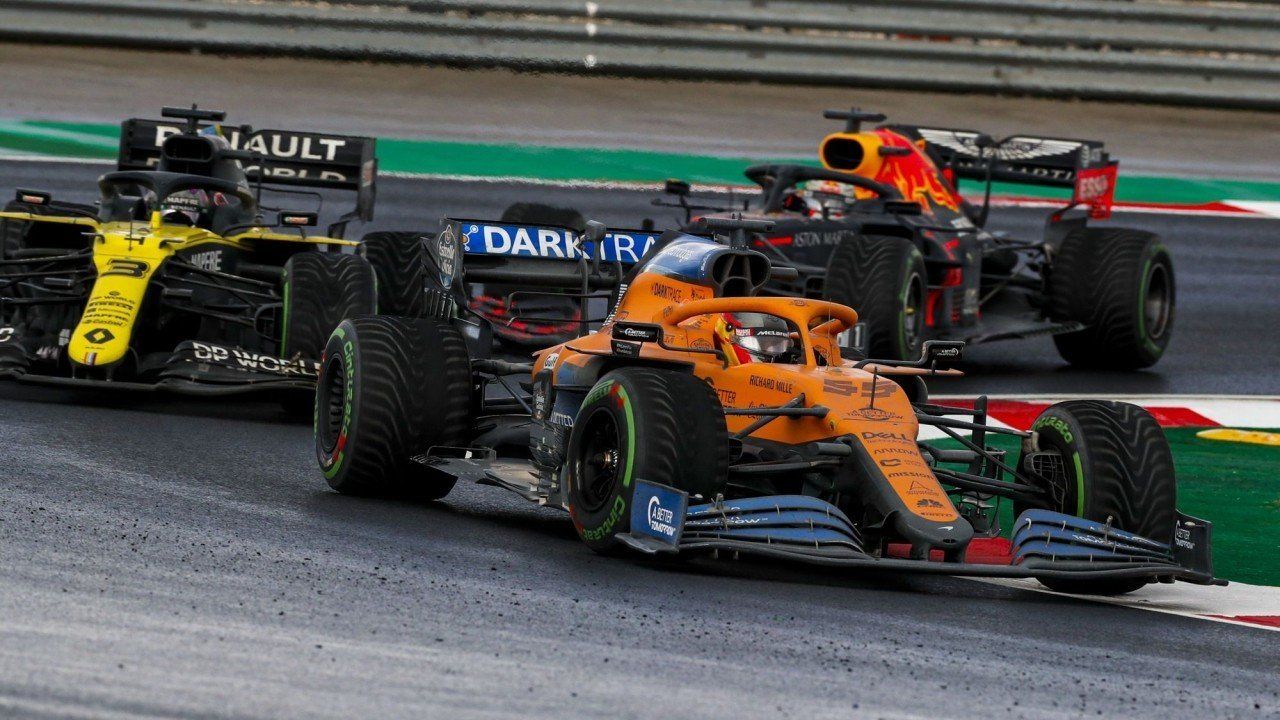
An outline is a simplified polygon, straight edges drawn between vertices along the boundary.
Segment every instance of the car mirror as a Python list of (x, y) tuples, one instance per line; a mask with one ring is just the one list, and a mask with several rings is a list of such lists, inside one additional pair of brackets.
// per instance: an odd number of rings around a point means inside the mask
[(316, 213), (312, 212), (302, 212), (282, 211), (279, 215), (279, 224), (284, 226), (297, 227), (312, 227), (318, 224), (318, 217)]
[(961, 341), (937, 340), (924, 341), (920, 365), (926, 366), (935, 364), (939, 362), (955, 362), (960, 360), (965, 343)]

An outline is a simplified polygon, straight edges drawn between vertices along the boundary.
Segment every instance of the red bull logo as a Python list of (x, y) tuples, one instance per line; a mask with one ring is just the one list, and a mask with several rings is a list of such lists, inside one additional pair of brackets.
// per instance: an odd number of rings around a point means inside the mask
[(960, 212), (960, 198), (942, 181), (937, 166), (917, 147), (904, 137), (887, 130), (877, 130), (873, 133), (879, 137), (884, 146), (909, 148), (912, 152), (907, 155), (885, 157), (874, 180), (895, 187), (902, 194), (903, 199), (919, 203), (925, 212), (936, 213), (938, 208), (945, 208), (953, 212)]

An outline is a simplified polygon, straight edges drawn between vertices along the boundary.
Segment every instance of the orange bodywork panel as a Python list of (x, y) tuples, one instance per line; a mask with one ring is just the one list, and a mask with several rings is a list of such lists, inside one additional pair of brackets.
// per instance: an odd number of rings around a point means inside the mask
[[(751, 437), (782, 444), (796, 445), (851, 435), (857, 438), (910, 512), (933, 522), (951, 522), (960, 516), (920, 453), (916, 440), (919, 427), (911, 403), (900, 386), (880, 373), (856, 368), (840, 357), (837, 335), (857, 323), (857, 313), (850, 308), (825, 301), (791, 298), (751, 297), (712, 298), (712, 289), (656, 273), (641, 273), (627, 290), (613, 318), (598, 332), (540, 352), (534, 366), (537, 372), (564, 364), (583, 366), (594, 356), (613, 356), (611, 327), (616, 320), (661, 325), (663, 342), (642, 344), (637, 359), (691, 364), (693, 373), (713, 387), (725, 408), (779, 407), (803, 394), (805, 407), (822, 406), (829, 410), (825, 417), (810, 416), (777, 418), (752, 433)], [(785, 319), (795, 328), (805, 354), (799, 364), (755, 363), (732, 364), (718, 349), (714, 330), (716, 317), (739, 312), (764, 313)], [(729, 433), (739, 432), (760, 418), (747, 414), (726, 416)]]

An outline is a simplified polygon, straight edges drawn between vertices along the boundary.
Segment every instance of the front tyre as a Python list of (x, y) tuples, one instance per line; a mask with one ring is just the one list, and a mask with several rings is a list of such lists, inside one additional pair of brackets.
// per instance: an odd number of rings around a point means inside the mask
[(593, 550), (604, 553), (617, 552), (621, 547), (616, 537), (629, 531), (630, 510), (635, 484), (639, 479), (674, 487), (708, 499), (723, 490), (728, 470), (728, 440), (724, 414), (717, 396), (707, 383), (684, 371), (629, 366), (609, 373), (592, 387), (578, 413), (569, 444), (565, 476), (569, 510), (579, 537)]
[(436, 500), (450, 492), (455, 480), (410, 459), (434, 446), (459, 446), (465, 444), (471, 423), (473, 389), (469, 358), (462, 336), (452, 325), (434, 320), (371, 316), (342, 321), (328, 340), (316, 392), (315, 446), (319, 465), (330, 486), (341, 493), (361, 495), (397, 495)]
[[(1029, 474), (1047, 490), (1048, 501), (1038, 506), (1016, 504), (1015, 515), (1031, 507), (1039, 507), (1099, 522), (1164, 543), (1171, 542), (1176, 519), (1176, 483), (1171, 451), (1162, 429), (1147, 411), (1135, 405), (1111, 401), (1083, 400), (1057, 403), (1046, 409), (1031, 426), (1038, 436), (1036, 450), (1046, 454), (1033, 463), (1038, 471)], [(1148, 583), (1143, 579), (1111, 579), (1103, 580), (1040, 580), (1049, 588), (1063, 592), (1110, 595), (1128, 593)]]
[(880, 359), (913, 360), (919, 357), (924, 339), (927, 290), (927, 276), (922, 254), (912, 242), (904, 238), (884, 236), (854, 236), (843, 241), (833, 252), (828, 264), (824, 298), (853, 308), (868, 330), (868, 357)]
[(1171, 258), (1157, 236), (1147, 232), (1121, 228), (1084, 228), (1066, 235), (1054, 259), (1050, 279), (1050, 310), (1056, 320), (1076, 320), (1086, 325), (1085, 330), (1054, 336), (1055, 343), (1062, 358), (1072, 364), (1088, 367), (1123, 370), (1141, 369), (1153, 365), (1162, 357), (1170, 338), (1174, 319), (1176, 294)]

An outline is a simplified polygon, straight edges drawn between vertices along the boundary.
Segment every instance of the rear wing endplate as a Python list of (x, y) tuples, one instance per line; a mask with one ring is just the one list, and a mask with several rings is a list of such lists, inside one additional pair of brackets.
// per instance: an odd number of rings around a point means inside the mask
[[(269, 184), (350, 190), (357, 194), (356, 215), (363, 220), (372, 220), (375, 199), (377, 164), (375, 138), (269, 129), (253, 130), (250, 126), (216, 125), (217, 132), (228, 141), (233, 149), (251, 152), (263, 158), (262, 168), (252, 164), (244, 168), (250, 180), (257, 179), (261, 172), (263, 182)], [(131, 119), (122, 122), (118, 163), (119, 170), (154, 170), (159, 162), (163, 142), (168, 136), (181, 133), (184, 128), (183, 122)], [(207, 132), (212, 126), (201, 129)]]
[[(1113, 204), (1118, 161), (1112, 160), (1100, 141), (1018, 135), (1009, 138), (994, 150), (995, 160), (991, 168), (991, 178), (996, 181), (1067, 188), (1073, 189), (1072, 205), (1087, 205), (1094, 218), (1108, 218)], [(939, 166), (955, 178), (986, 180), (991, 149), (978, 146), (981, 133), (969, 130), (898, 125), (887, 125), (887, 129), (924, 141), (926, 150)]]

